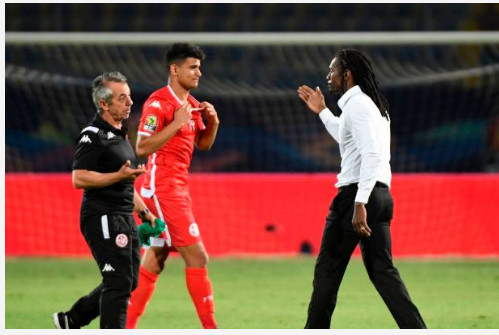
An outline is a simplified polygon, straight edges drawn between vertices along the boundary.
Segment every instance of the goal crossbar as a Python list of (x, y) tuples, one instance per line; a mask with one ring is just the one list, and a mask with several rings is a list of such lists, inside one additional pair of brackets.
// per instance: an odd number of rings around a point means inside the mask
[(286, 32), (282, 33), (270, 32), (251, 32), (211, 33), (197, 32), (193, 33), (151, 32), (146, 33), (80, 32), (5, 32), (5, 41), (6, 45), (25, 44), (79, 44), (98, 45), (102, 44), (109, 45), (154, 45), (188, 41), (192, 43), (203, 45), (287, 45), (342, 45), (347, 44), (354, 45), (420, 45), (437, 44), (441, 45), (454, 44), (499, 44), (499, 32), (493, 31), (487, 31), (473, 32), (469, 31), (451, 32), (436, 32)]

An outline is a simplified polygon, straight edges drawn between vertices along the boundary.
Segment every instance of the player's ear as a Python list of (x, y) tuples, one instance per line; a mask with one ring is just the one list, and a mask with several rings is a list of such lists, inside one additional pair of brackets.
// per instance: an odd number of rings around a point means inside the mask
[(344, 80), (348, 82), (349, 81), (351, 80), (353, 84), (353, 79), (352, 72), (350, 70), (346, 69), (344, 72)]
[(178, 65), (174, 63), (172, 63), (169, 68), (171, 76), (172, 75), (177, 75), (178, 73)]
[(104, 99), (100, 99), (102, 100), (99, 100), (99, 105), (101, 110), (104, 111), (108, 109), (108, 105), (106, 101)]

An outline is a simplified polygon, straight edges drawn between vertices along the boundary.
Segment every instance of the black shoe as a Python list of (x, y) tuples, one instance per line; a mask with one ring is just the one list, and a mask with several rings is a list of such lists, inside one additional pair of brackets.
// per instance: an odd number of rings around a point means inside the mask
[(81, 327), (76, 327), (72, 322), (72, 321), (67, 314), (68, 313), (62, 312), (57, 312), (52, 315), (54, 324), (57, 329), (78, 329)]

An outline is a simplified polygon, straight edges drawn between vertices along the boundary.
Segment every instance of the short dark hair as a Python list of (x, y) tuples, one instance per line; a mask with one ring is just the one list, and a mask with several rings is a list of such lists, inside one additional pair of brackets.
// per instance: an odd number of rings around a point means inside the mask
[(344, 49), (337, 52), (336, 56), (339, 60), (341, 65), (341, 71), (350, 70), (355, 84), (360, 86), (361, 90), (370, 97), (379, 109), (382, 116), (389, 119), (388, 111), (389, 109), (389, 105), (385, 97), (380, 93), (378, 84), (371, 64), (368, 58), (358, 50), (348, 49)]
[(194, 45), (189, 43), (175, 43), (167, 50), (165, 59), (167, 69), (172, 63), (180, 64), (188, 58), (194, 58), (198, 59), (202, 61), (205, 59), (205, 54), (200, 47)]

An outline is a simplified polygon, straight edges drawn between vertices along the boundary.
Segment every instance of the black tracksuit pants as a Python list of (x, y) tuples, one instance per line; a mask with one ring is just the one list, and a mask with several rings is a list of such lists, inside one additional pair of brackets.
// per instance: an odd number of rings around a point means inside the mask
[(140, 261), (140, 243), (136, 224), (132, 215), (105, 215), (103, 216), (82, 217), (80, 228), (88, 244), (97, 263), (102, 276), (102, 283), (87, 295), (79, 299), (72, 307), (68, 314), (72, 322), (79, 327), (87, 325), (95, 318), (100, 315), (100, 328), (125, 329), (128, 303), (131, 293), (137, 287)]
[(427, 328), (417, 308), (413, 303), (405, 286), (397, 270), (392, 262), (390, 224), (393, 214), (393, 199), (387, 186), (378, 182), (374, 188), (366, 205), (367, 217), (367, 223), (371, 230), (371, 236), (367, 238), (361, 238), (353, 229), (352, 222), (357, 184), (352, 184), (341, 188), (331, 204), (329, 214), (326, 219), (320, 251), (315, 266), (312, 295), (308, 311), (308, 317), (305, 328), (317, 328), (321, 329), (330, 328), (332, 314), (335, 309), (339, 287), (352, 253), (359, 242), (365, 267), (370, 279), (381, 296), (400, 328)]

